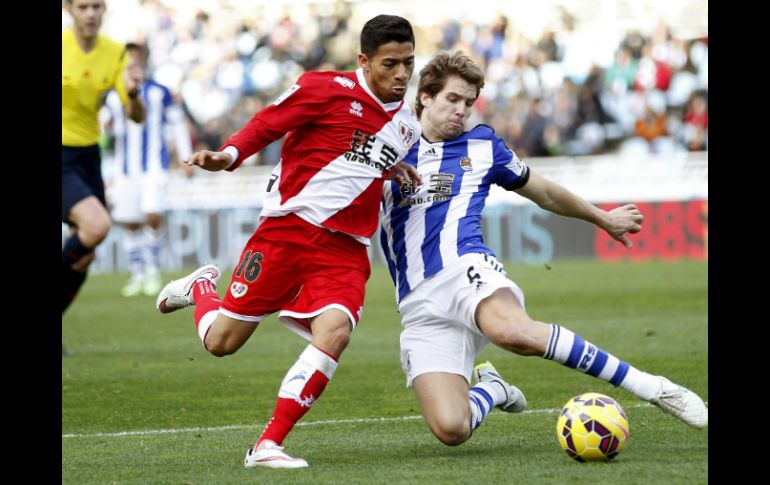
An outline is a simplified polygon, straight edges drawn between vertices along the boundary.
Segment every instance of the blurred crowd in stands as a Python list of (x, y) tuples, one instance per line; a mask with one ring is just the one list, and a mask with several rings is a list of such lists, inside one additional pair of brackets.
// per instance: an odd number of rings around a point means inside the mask
[[(571, 156), (604, 153), (639, 154), (708, 150), (708, 38), (677, 38), (662, 21), (652, 32), (628, 31), (615, 50), (614, 62), (606, 66), (587, 64), (576, 70), (573, 61), (584, 46), (563, 41), (563, 32), (545, 29), (539, 38), (528, 38), (513, 28), (508, 17), (501, 14), (487, 24), (464, 19), (450, 20), (437, 17), (434, 25), (415, 22), (419, 57), (408, 97), (412, 104), (419, 70), (437, 50), (464, 50), (485, 67), (487, 82), (469, 123), (483, 122), (492, 126), (521, 157)], [(196, 149), (215, 148), (307, 70), (353, 70), (356, 66), (360, 25), (354, 24), (350, 5), (340, 1), (322, 8), (310, 5), (312, 22), (294, 20), (288, 8), (284, 16), (275, 20), (262, 17), (253, 9), (248, 12), (232, 9), (212, 11), (199, 10), (190, 20), (159, 0), (144, 0), (140, 2), (141, 33), (131, 41), (148, 43), (151, 52), (150, 67), (156, 80), (169, 86), (183, 102)], [(251, 163), (271, 165), (279, 162), (280, 140), (261, 152)]]

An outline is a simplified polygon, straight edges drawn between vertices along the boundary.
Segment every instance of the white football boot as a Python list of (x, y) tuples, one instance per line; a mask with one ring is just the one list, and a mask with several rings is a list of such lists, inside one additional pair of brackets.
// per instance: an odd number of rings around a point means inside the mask
[(156, 302), (156, 306), (161, 313), (169, 313), (194, 304), (192, 296), (192, 291), (194, 283), (200, 279), (207, 279), (216, 287), (222, 272), (214, 265), (208, 264), (199, 268), (187, 276), (170, 282), (163, 287), (158, 295)]
[(487, 361), (476, 366), (473, 372), (477, 382), (498, 382), (506, 391), (507, 397), (507, 401), (501, 405), (495, 406), (503, 411), (511, 413), (518, 413), (524, 411), (527, 407), (527, 401), (522, 391), (515, 386), (507, 383), (502, 378), (491, 363)]
[(305, 459), (291, 457), (284, 452), (282, 447), (270, 441), (265, 441), (265, 448), (255, 451), (255, 448), (250, 448), (247, 452), (244, 462), (245, 468), (252, 468), (258, 466), (272, 468), (304, 468), (309, 466)]
[(668, 379), (662, 376), (657, 376), (661, 384), (659, 394), (649, 401), (664, 411), (697, 428), (704, 428), (708, 423), (708, 410), (703, 400), (697, 395), (688, 389), (679, 385), (673, 383)]

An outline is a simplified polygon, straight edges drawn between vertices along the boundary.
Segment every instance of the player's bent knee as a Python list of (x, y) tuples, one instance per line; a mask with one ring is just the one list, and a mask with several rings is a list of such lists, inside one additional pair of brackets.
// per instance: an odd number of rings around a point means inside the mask
[(461, 444), (469, 439), (471, 435), (470, 422), (470, 416), (463, 413), (452, 413), (444, 414), (440, 413), (434, 414), (429, 413), (426, 417), (426, 423), (433, 434), (442, 443), (448, 446), (456, 446)]
[(435, 435), (440, 442), (448, 446), (457, 446), (467, 441), (470, 437), (470, 427), (467, 423), (462, 427), (457, 427), (445, 428), (435, 427), (431, 428), (432, 433)]
[(231, 354), (234, 352), (229, 352), (224, 346), (207, 344), (207, 348), (208, 352), (217, 357), (223, 357)]
[(211, 339), (207, 337), (206, 342), (206, 348), (208, 352), (217, 357), (222, 357), (234, 354), (242, 345), (242, 343), (238, 343), (227, 339)]
[(314, 331), (312, 343), (322, 350), (335, 356), (340, 356), (349, 343), (350, 337), (350, 332), (349, 327), (339, 327), (332, 329), (325, 329), (318, 331)]
[(111, 223), (108, 218), (105, 220), (95, 221), (83, 226), (79, 228), (80, 236), (81, 241), (89, 247), (93, 247), (101, 243), (107, 236), (111, 227)]

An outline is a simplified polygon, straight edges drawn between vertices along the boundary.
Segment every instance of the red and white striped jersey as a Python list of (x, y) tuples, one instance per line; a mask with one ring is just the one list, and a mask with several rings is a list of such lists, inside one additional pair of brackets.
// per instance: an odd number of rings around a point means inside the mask
[(261, 215), (265, 217), (275, 217), (293, 213), (312, 224), (348, 234), (367, 245), (378, 224), (379, 206), (385, 172), (402, 160), (421, 135), (419, 122), (406, 102), (382, 103), (367, 87), (362, 68), (354, 72), (308, 72), (269, 106), (259, 112), (238, 132), (225, 142), (220, 150), (230, 145), (238, 149), (239, 156), (227, 170), (233, 170), (246, 158), (287, 133), (282, 149), (281, 160), (274, 171)]

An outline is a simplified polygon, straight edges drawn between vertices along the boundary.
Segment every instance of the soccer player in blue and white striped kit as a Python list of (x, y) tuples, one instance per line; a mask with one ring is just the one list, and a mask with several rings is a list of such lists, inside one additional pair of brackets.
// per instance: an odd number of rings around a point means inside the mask
[[(114, 196), (111, 214), (114, 221), (124, 226), (123, 247), (128, 256), (130, 279), (121, 290), (122, 296), (157, 295), (163, 285), (160, 270), (164, 237), (163, 228), (163, 214), (166, 208), (165, 197), (171, 153), (165, 139), (173, 139), (177, 158), (182, 161), (192, 155), (192, 144), (182, 108), (173, 98), (169, 88), (148, 77), (143, 82), (140, 90), (142, 99), (146, 106), (146, 120), (142, 123), (136, 123), (124, 116), (117, 94), (113, 89), (106, 98), (105, 113), (109, 119), (112, 133), (115, 137), (115, 159)], [(125, 46), (129, 56), (146, 71), (150, 52), (144, 44), (129, 43)]]
[[(415, 191), (390, 182), (384, 186), (381, 242), (396, 289), (398, 308), (402, 318), (401, 359), (408, 386), (413, 388), (428, 427), (443, 444), (457, 445), (467, 441), (494, 406), (508, 412), (522, 412), (528, 404), (520, 389), (505, 382), (489, 362), (473, 367), (474, 359), (488, 342), (522, 356), (541, 356), (623, 388), (699, 429), (708, 423), (708, 410), (699, 396), (665, 378), (641, 371), (558, 324), (535, 321), (525, 312), (523, 291), (507, 277), (502, 265), (483, 241), (480, 218), (492, 183), (513, 191), (554, 213), (594, 223), (628, 248), (632, 247), (625, 234), (640, 232), (643, 216), (633, 203), (605, 212), (565, 188), (536, 174), (485, 124), (464, 132), (464, 125), (485, 81), (482, 70), (462, 53), (442, 53), (433, 57), (420, 73), (416, 109), (424, 133), (404, 160), (418, 169), (424, 183)], [(470, 387), (472, 373), (475, 383)]]

